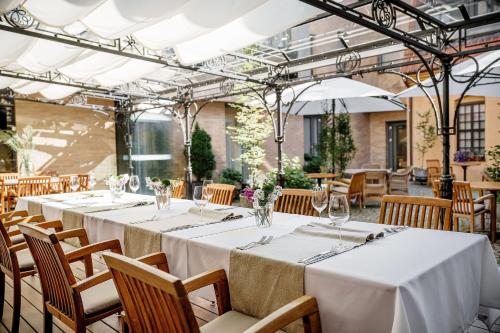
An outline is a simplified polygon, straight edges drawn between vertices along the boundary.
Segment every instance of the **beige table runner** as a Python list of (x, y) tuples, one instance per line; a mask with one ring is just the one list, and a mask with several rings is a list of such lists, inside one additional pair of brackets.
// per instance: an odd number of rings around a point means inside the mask
[(28, 213), (30, 216), (37, 215), (41, 215), (42, 213), (42, 202), (37, 202), (30, 200), (28, 202)]
[(170, 216), (165, 218), (153, 221), (144, 220), (130, 223), (125, 226), (124, 237), (124, 247), (125, 255), (130, 257), (135, 258), (148, 254), (161, 251), (161, 233), (168, 232), (187, 228), (196, 227), (242, 217), (231, 212), (206, 209), (203, 212), (203, 221), (201, 221), (200, 212), (198, 208), (192, 207), (185, 213), (175, 216)]

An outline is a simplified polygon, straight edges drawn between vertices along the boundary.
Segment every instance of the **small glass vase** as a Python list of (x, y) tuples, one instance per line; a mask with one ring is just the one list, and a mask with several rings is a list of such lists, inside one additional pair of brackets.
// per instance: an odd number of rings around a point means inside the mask
[(273, 217), (274, 201), (270, 201), (266, 202), (263, 206), (262, 204), (255, 201), (253, 205), (254, 209), (255, 220), (258, 228), (267, 228), (271, 227)]
[(125, 192), (125, 185), (123, 184), (117, 184), (115, 185), (110, 185), (110, 191), (112, 199), (112, 202), (116, 202), (117, 201), (122, 197)]
[(169, 210), (170, 208), (171, 194), (171, 190), (166, 190), (168, 191), (155, 191), (155, 194), (156, 202), (158, 210), (162, 211), (165, 210)]
[(19, 171), (21, 177), (32, 177), (34, 174), (34, 166), (32, 162), (30, 161), (26, 161), (22, 160), (20, 163), (19, 168), (20, 173)]

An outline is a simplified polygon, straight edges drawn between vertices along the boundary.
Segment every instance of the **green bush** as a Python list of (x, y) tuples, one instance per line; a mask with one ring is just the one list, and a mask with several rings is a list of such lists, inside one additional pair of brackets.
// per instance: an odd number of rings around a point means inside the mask
[(192, 134), (191, 153), (192, 169), (197, 181), (199, 181), (202, 179), (211, 179), (213, 171), (215, 170), (216, 164), (215, 158), (212, 150), (211, 139), (210, 135), (204, 130), (200, 128), (197, 123)]
[[(307, 189), (312, 189), (314, 186), (314, 181), (306, 176), (305, 175), (298, 157), (290, 159), (285, 155), (283, 156), (284, 174), (285, 181), (284, 188)], [(277, 170), (273, 170), (271, 173), (275, 180), (276, 178)]]
[(220, 176), (220, 182), (224, 184), (237, 185), (242, 183), (243, 181), (243, 176), (241, 172), (237, 170), (231, 168), (227, 168), (223, 170)]
[(306, 153), (305, 158), (306, 163), (304, 165), (303, 169), (305, 173), (317, 173), (321, 172), (321, 157), (317, 156), (306, 158)]

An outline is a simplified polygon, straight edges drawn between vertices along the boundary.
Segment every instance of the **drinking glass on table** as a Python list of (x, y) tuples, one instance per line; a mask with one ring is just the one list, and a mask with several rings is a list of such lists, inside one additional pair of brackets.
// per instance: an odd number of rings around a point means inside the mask
[(214, 190), (210, 185), (214, 184), (213, 183), (213, 180), (204, 180), (203, 182), (203, 186), (206, 197), (208, 201), (209, 204), (214, 194)]
[(80, 186), (79, 177), (75, 175), (76, 176), (70, 176), (70, 181), (69, 185), (71, 190), (74, 192), (76, 192), (79, 188)]
[(339, 229), (339, 238), (340, 242), (335, 248), (336, 251), (341, 251), (345, 249), (342, 242), (342, 228), (343, 224), (347, 223), (350, 217), (350, 209), (348, 200), (346, 195), (338, 195), (334, 194), (330, 196), (329, 209), (329, 217), (333, 225), (337, 226)]
[(129, 183), (129, 187), (132, 192), (136, 193), (140, 187), (140, 180), (138, 175), (132, 175), (130, 178)]
[(318, 186), (316, 186), (313, 190), (312, 201), (312, 205), (314, 208), (318, 213), (318, 222), (321, 222), (321, 214), (323, 210), (327, 207), (328, 203), (328, 194), (326, 190)]
[(195, 186), (193, 194), (193, 200), (195, 204), (200, 210), (200, 217), (202, 223), (203, 221), (203, 209), (208, 203), (208, 199), (206, 195), (206, 191), (204, 186)]
[(93, 191), (97, 181), (96, 182), (96, 178), (94, 174), (89, 174), (89, 180), (88, 185), (89, 183), (89, 188), (92, 192)]

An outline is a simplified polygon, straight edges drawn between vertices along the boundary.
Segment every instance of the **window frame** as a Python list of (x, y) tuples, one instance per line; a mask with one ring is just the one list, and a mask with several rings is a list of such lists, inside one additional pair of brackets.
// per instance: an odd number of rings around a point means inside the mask
[[(458, 109), (457, 122), (456, 151), (468, 151), (474, 154), (473, 156), (480, 161), (485, 161), (485, 152), (486, 148), (485, 139), (486, 138), (485, 131), (486, 116), (485, 103), (484, 101), (472, 101), (461, 104)], [(461, 135), (463, 132), (465, 137), (461, 140)], [(477, 120), (473, 115), (477, 114)], [(467, 112), (467, 108), (469, 108), (470, 112)], [(465, 124), (462, 129), (461, 124)], [(466, 133), (471, 133), (468, 137)], [(469, 146), (467, 146), (467, 142), (470, 142)], [(465, 119), (462, 120), (462, 114)], [(460, 144), (463, 140), (464, 144)]]

